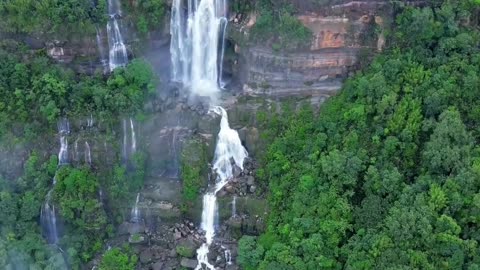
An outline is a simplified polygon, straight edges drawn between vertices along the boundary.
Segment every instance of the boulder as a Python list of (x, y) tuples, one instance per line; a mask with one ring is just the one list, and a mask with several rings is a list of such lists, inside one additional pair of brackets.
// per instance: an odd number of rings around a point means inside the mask
[(247, 184), (251, 186), (252, 185), (254, 184), (255, 180), (255, 178), (254, 177), (250, 175), (250, 176), (247, 177)]
[(195, 269), (198, 264), (198, 261), (196, 260), (184, 258), (181, 261), (181, 266), (189, 269)]
[(145, 242), (145, 236), (144, 236), (140, 234), (135, 234), (130, 236), (128, 241), (130, 242), (128, 243), (135, 244), (140, 244)]
[(145, 250), (141, 252), (139, 258), (141, 263), (145, 264), (151, 262), (153, 258), (153, 253), (151, 249), (145, 249)]
[(178, 242), (176, 247), (176, 251), (180, 256), (188, 258), (192, 258), (195, 257), (197, 246), (193, 240), (191, 239), (183, 239)]
[(163, 264), (164, 266), (163, 262), (159, 261), (155, 263), (152, 265), (152, 270), (163, 270)]

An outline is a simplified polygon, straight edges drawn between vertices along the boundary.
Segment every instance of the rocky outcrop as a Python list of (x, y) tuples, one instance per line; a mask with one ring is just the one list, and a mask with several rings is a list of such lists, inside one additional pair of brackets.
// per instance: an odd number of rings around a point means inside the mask
[[(337, 92), (341, 87), (343, 81), (355, 67), (361, 51), (371, 51), (382, 50), (385, 41), (382, 30), (385, 26), (383, 18), (391, 13), (391, 6), (388, 1), (344, 1), (334, 5), (320, 7), (313, 5), (299, 6), (300, 13), (297, 18), (312, 32), (312, 38), (307, 50), (281, 51), (276, 51), (265, 45), (248, 46), (236, 44), (235, 49), (240, 55), (237, 80), (243, 85), (243, 91), (251, 95), (288, 96), (315, 96), (327, 98)], [(236, 27), (232, 27), (232, 37), (248, 36), (249, 29), (255, 24), (255, 15), (251, 15), (248, 22), (238, 22)]]

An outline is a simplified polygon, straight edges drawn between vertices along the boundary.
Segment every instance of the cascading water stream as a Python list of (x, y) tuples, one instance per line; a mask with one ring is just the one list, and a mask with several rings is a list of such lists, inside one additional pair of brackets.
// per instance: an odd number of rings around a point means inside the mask
[[(40, 221), (42, 229), (43, 234), (49, 244), (56, 244), (59, 238), (55, 207), (52, 202), (52, 194), (54, 187), (56, 183), (56, 177), (54, 177), (52, 189), (47, 194), (45, 202), (41, 208)], [(58, 166), (64, 165), (68, 163), (68, 143), (67, 136), (70, 132), (70, 127), (69, 123), (67, 119), (63, 119), (57, 124), (60, 138), (60, 149), (58, 155)]]
[(235, 217), (237, 216), (236, 211), (236, 196), (233, 196), (232, 205), (232, 212), (231, 217)]
[(85, 163), (90, 164), (88, 165), (92, 165), (91, 151), (90, 146), (88, 142), (89, 141), (85, 141)]
[(137, 146), (136, 145), (136, 135), (133, 122), (132, 118), (130, 118), (131, 137), (132, 142), (131, 151), (133, 153), (137, 152), (136, 151)]
[(129, 120), (125, 119), (124, 118), (122, 122), (123, 136), (123, 140), (122, 151), (123, 161), (126, 162), (130, 159), (131, 155), (135, 153), (137, 150), (137, 141), (134, 123), (131, 117)]
[(196, 269), (202, 269), (204, 265), (209, 269), (214, 270), (214, 266), (208, 262), (209, 247), (213, 241), (215, 234), (215, 218), (217, 214), (217, 206), (216, 195), (233, 177), (234, 165), (243, 170), (244, 159), (248, 157), (248, 153), (241, 143), (238, 133), (229, 127), (228, 117), (227, 112), (221, 107), (218, 106), (211, 109), (214, 112), (221, 115), (220, 131), (218, 137), (213, 165), (213, 169), (216, 173), (215, 185), (211, 191), (204, 195), (203, 202), (203, 207), (201, 228), (205, 231), (206, 242), (197, 251), (197, 258), (199, 263)]
[[(172, 80), (180, 83), (189, 88), (192, 94), (203, 96), (215, 97), (219, 90), (225, 86), (222, 79), (223, 65), (223, 58), (225, 50), (225, 39), (227, 23), (227, 0), (186, 0), (187, 6), (185, 7), (185, 1), (179, 0), (173, 0), (170, 31), (171, 35), (171, 42)], [(213, 270), (214, 266), (208, 262), (209, 248), (215, 237), (215, 219), (217, 215), (217, 200), (216, 195), (233, 177), (233, 171), (236, 166), (243, 170), (243, 163), (248, 154), (246, 150), (242, 145), (237, 132), (229, 127), (227, 112), (221, 107), (216, 106), (210, 110), (221, 116), (220, 130), (216, 147), (213, 168), (217, 176), (215, 184), (203, 198), (203, 207), (201, 228), (205, 231), (206, 242), (197, 251), (198, 263), (196, 270), (207, 268)], [(228, 253), (227, 261), (231, 262), (231, 254)]]
[(131, 221), (135, 223), (139, 222), (141, 218), (140, 210), (139, 210), (138, 206), (140, 199), (140, 193), (137, 194), (137, 195), (135, 204), (131, 211)]
[(106, 72), (109, 67), (109, 65), (105, 51), (104, 44), (103, 44), (101, 36), (102, 36), (100, 29), (97, 27), (96, 28), (96, 39), (97, 45), (99, 52), (100, 57), (100, 61), (104, 69), (104, 72)]
[(107, 24), (107, 31), (109, 47), (109, 67), (111, 72), (118, 67), (121, 67), (126, 65), (128, 61), (128, 56), (126, 46), (124, 42), (120, 27), (120, 20), (122, 15), (120, 3), (118, 0), (108, 0), (109, 20)]
[(87, 120), (87, 128), (93, 128), (94, 123), (94, 119), (92, 114), (90, 114), (90, 116)]
[(122, 153), (124, 162), (126, 162), (128, 159), (128, 152), (127, 147), (128, 143), (127, 136), (127, 126), (126, 119), (123, 119), (122, 124), (123, 122), (123, 148)]
[[(221, 72), (223, 72), (223, 56), (225, 48), (225, 44), (224, 40), (227, 22), (227, 5), (226, 0), (188, 0), (188, 6), (185, 13), (184, 1), (180, 0), (174, 0), (172, 8), (171, 27), (170, 32), (172, 37), (170, 50), (172, 63), (172, 80), (178, 82), (182, 83), (190, 88), (193, 94), (211, 96), (216, 93), (223, 84), (221, 81)], [(219, 44), (221, 44), (220, 53), (219, 52)]]

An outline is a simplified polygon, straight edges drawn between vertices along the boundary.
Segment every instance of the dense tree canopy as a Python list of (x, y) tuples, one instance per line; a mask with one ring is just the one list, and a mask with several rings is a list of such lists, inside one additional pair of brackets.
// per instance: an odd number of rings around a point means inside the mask
[(271, 210), (267, 232), (257, 239), (245, 238), (240, 243), (240, 262), (247, 269), (479, 269), (480, 265), (478, 204), (480, 196), (479, 145), (480, 66), (479, 33), (468, 25), (469, 12), (474, 8), (465, 1), (446, 1), (433, 7), (408, 8), (398, 17), (389, 51), (376, 58), (369, 68), (348, 81), (340, 94), (327, 102), (316, 117), (308, 107), (293, 117), (280, 118), (269, 132), (278, 136), (270, 146), (264, 159), (264, 168), (259, 174), (268, 186)]

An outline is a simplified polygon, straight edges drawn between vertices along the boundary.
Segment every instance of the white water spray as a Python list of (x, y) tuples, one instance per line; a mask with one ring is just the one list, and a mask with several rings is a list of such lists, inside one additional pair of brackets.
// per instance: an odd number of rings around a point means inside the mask
[(208, 262), (209, 247), (213, 241), (215, 234), (215, 217), (217, 214), (217, 206), (216, 195), (233, 177), (234, 165), (243, 170), (243, 164), (248, 155), (248, 153), (241, 143), (238, 133), (229, 127), (227, 112), (221, 107), (218, 106), (210, 109), (221, 116), (220, 131), (218, 135), (218, 139), (215, 151), (215, 156), (213, 164), (213, 169), (217, 175), (216, 184), (210, 192), (204, 195), (203, 202), (202, 222), (201, 227), (205, 232), (206, 242), (197, 251), (197, 258), (199, 263), (195, 269), (200, 270), (204, 266), (209, 269), (214, 270), (214, 266)]
[[(188, 5), (185, 12), (184, 1), (180, 0), (174, 0), (172, 8), (171, 27), (170, 32), (172, 37), (170, 50), (172, 63), (172, 80), (182, 83), (191, 89), (192, 93), (203, 96), (211, 96), (218, 92), (223, 85), (220, 78), (223, 70), (223, 56), (225, 48), (225, 36), (227, 21), (227, 5), (226, 0), (188, 0)], [(218, 59), (219, 53), (219, 44), (221, 44), (220, 53), (220, 64)]]
[(124, 43), (123, 37), (121, 32), (119, 20), (121, 18), (122, 14), (119, 1), (117, 0), (108, 0), (109, 18), (107, 25), (107, 31), (109, 47), (109, 67), (111, 72), (118, 67), (121, 67), (126, 65), (128, 61), (128, 56), (126, 47)]

